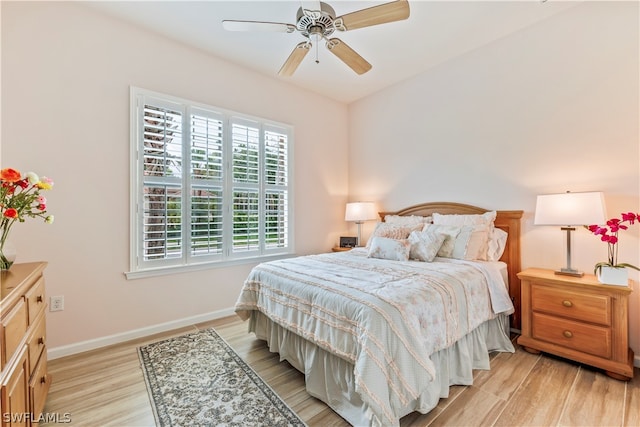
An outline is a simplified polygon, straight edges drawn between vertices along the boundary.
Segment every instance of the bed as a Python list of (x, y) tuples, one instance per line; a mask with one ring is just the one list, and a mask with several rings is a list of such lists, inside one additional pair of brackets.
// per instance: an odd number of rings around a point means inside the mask
[[(472, 384), (474, 369), (489, 369), (489, 354), (495, 351), (514, 352), (508, 331), (519, 328), (520, 284), (516, 274), (520, 271), (520, 220), (523, 211), (492, 211), (465, 204), (440, 202), (420, 204), (394, 212), (380, 212), (381, 220), (369, 239), (370, 246), (349, 251), (305, 256), (263, 263), (253, 269), (245, 282), (235, 307), (236, 313), (248, 323), (249, 331), (268, 343), (269, 348), (304, 374), (307, 392), (323, 401), (352, 425), (399, 425), (400, 417), (415, 411), (426, 413), (436, 406), (440, 398), (448, 396), (450, 384)], [(430, 246), (412, 244), (417, 237), (433, 239), (432, 246), (442, 248), (426, 262), (413, 250)], [(503, 231), (499, 251), (488, 256), (486, 247), (493, 236), (498, 235), (494, 228)], [(441, 235), (454, 228), (457, 232), (449, 240)], [(403, 251), (410, 246), (412, 258), (404, 257)], [(399, 252), (403, 254), (396, 260), (387, 254)], [(466, 256), (473, 246), (474, 253), (480, 247), (478, 255)], [(487, 238), (475, 247), (471, 242), (480, 242), (478, 235)], [(452, 256), (460, 247), (465, 256)], [(468, 232), (464, 245), (460, 245), (463, 233)]]

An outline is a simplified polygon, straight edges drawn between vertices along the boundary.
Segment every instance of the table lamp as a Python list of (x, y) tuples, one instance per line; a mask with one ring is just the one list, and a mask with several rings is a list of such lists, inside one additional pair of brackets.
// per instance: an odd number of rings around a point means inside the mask
[(358, 225), (357, 240), (357, 246), (361, 247), (361, 226), (364, 221), (372, 220), (377, 218), (377, 213), (373, 202), (353, 202), (346, 205), (345, 221), (350, 221), (354, 222)]
[(571, 267), (571, 231), (576, 229), (572, 226), (581, 225), (605, 224), (606, 220), (604, 197), (603, 192), (579, 192), (575, 193), (567, 192), (566, 193), (542, 195), (537, 196), (534, 225), (562, 225), (561, 230), (566, 231), (566, 249), (567, 265), (554, 273), (558, 274), (581, 277), (584, 273)]

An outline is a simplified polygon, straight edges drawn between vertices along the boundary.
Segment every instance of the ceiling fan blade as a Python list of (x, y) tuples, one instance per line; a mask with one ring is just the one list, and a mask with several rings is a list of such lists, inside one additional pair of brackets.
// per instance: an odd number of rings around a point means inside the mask
[(410, 8), (407, 0), (398, 0), (391, 2), (349, 13), (337, 18), (334, 22), (337, 29), (341, 31), (351, 30), (386, 23), (407, 19), (410, 14)]
[(282, 76), (288, 77), (293, 75), (297, 68), (309, 51), (312, 46), (310, 42), (300, 42), (294, 49), (281, 68), (278, 74)]
[(355, 72), (360, 75), (365, 73), (371, 69), (372, 65), (351, 48), (339, 39), (337, 38), (333, 38), (327, 41), (327, 48), (347, 65)]
[(251, 21), (233, 20), (223, 20), (222, 23), (224, 29), (230, 31), (267, 31), (276, 32), (291, 33), (296, 30), (296, 26), (291, 24), (270, 22)]

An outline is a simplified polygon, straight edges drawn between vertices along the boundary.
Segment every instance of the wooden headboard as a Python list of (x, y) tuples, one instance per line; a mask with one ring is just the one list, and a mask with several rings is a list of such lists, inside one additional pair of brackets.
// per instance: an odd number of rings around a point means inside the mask
[[(500, 260), (506, 263), (508, 268), (509, 288), (509, 292), (515, 308), (515, 312), (511, 318), (511, 329), (520, 330), (520, 281), (517, 275), (521, 270), (520, 233), (520, 225), (523, 211), (519, 210), (505, 211), (498, 210), (496, 215), (495, 226), (507, 232), (508, 234), (505, 250)], [(482, 214), (489, 211), (489, 210), (470, 205), (448, 202), (433, 202), (415, 205), (395, 212), (378, 212), (382, 221), (386, 215), (396, 215), (407, 216), (411, 215), (428, 216), (434, 213), (447, 214)]]

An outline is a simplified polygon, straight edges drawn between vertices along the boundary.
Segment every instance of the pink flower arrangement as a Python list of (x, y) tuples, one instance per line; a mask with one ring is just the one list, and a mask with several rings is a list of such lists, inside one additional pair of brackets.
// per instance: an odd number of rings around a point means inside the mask
[(640, 271), (640, 268), (627, 263), (618, 263), (618, 247), (617, 243), (619, 242), (618, 233), (621, 230), (627, 230), (629, 225), (633, 225), (636, 221), (640, 222), (640, 214), (629, 212), (621, 214), (621, 219), (615, 218), (608, 220), (604, 226), (595, 225), (591, 225), (587, 227), (593, 234), (601, 236), (601, 240), (607, 243), (608, 249), (608, 261), (597, 263), (594, 270), (596, 274), (603, 266), (607, 266), (619, 268), (627, 267), (635, 269)]
[(12, 226), (17, 222), (24, 222), (27, 217), (34, 218), (38, 217), (43, 218), (46, 223), (51, 224), (54, 219), (53, 215), (47, 215), (46, 208), (47, 199), (39, 193), (43, 190), (50, 190), (53, 186), (53, 181), (45, 177), (40, 177), (31, 171), (24, 176), (16, 169), (7, 168), (0, 170), (0, 270), (7, 269), (13, 264), (5, 255), (4, 246)]

